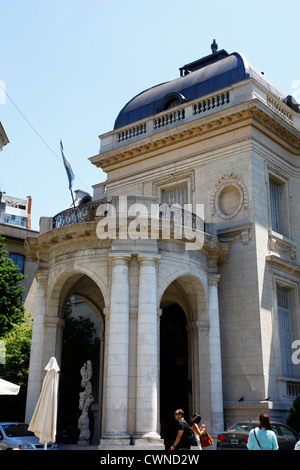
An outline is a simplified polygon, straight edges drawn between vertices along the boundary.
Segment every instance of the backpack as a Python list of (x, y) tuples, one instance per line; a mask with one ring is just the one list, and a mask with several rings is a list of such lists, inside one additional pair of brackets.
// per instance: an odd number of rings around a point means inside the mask
[(198, 444), (196, 437), (196, 435), (192, 428), (188, 425), (187, 424), (186, 431), (186, 437), (188, 441), (191, 446), (197, 446)]

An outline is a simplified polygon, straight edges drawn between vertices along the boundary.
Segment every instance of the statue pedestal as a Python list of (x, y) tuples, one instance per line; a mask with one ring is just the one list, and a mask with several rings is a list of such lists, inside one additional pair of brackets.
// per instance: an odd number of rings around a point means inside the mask
[(86, 446), (90, 445), (90, 441), (88, 440), (79, 440), (78, 443), (79, 446)]

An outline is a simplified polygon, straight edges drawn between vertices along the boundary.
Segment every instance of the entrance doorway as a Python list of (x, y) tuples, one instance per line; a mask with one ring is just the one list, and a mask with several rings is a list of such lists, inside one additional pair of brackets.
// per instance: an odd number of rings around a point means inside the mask
[[(83, 392), (80, 370), (85, 363), (90, 359), (92, 367), (92, 374), (91, 381), (94, 400), (93, 405), (99, 403), (99, 389), (100, 347), (101, 326), (96, 315), (86, 302), (72, 295), (66, 304), (64, 317), (65, 321), (63, 336), (60, 379), (58, 419), (58, 442), (65, 444), (76, 444), (79, 436), (78, 421), (81, 412), (79, 409), (79, 393)], [(89, 427), (92, 439), (97, 426), (91, 406), (88, 411), (89, 423)], [(99, 442), (99, 434), (97, 437)]]
[(176, 302), (164, 308), (161, 316), (160, 325), (160, 409), (161, 435), (165, 443), (166, 449), (170, 448), (177, 434), (177, 430), (176, 423), (174, 419), (174, 410), (183, 408), (187, 421), (189, 416), (189, 392), (188, 369), (188, 349), (187, 322), (185, 314), (182, 308)]

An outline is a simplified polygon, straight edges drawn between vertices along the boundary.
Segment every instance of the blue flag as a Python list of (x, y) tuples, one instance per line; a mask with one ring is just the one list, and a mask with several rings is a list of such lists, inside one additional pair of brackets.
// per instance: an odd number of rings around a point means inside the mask
[(69, 182), (69, 190), (71, 191), (74, 178), (74, 174), (71, 167), (70, 163), (67, 158), (64, 152), (64, 151), (61, 139), (60, 142), (60, 144), (62, 156), (64, 164), (67, 174)]

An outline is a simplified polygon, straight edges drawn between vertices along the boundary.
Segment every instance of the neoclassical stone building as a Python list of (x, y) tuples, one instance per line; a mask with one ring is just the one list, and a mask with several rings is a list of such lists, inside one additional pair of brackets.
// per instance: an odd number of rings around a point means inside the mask
[(283, 93), (239, 53), (229, 53), (212, 47), (212, 54), (180, 68), (179, 77), (145, 91), (133, 98), (119, 113), (112, 131), (100, 136), (100, 152), (89, 160), (107, 173), (107, 182), (95, 185), (92, 199), (85, 197), (75, 210), (69, 209), (51, 219), (41, 218), (41, 236), (27, 240), (28, 254), (39, 264), (36, 273), (37, 291), (28, 389), (27, 416), (29, 420), (39, 394), (47, 361), (53, 355), (60, 363), (64, 321), (63, 314), (66, 301), (71, 295), (83, 299), (97, 315), (101, 330), (100, 363), (96, 425), (100, 448), (116, 446), (146, 447), (150, 445), (160, 447), (165, 430), (176, 408), (183, 408), (188, 415), (198, 411), (213, 436), (240, 418), (256, 418), (262, 411), (270, 413), (271, 418), (284, 421), (295, 396), (300, 394), (300, 369), (297, 352), (300, 330), (299, 306), (300, 257), (300, 120), (299, 107), (293, 98)]

